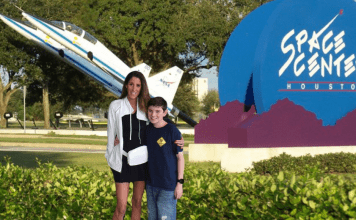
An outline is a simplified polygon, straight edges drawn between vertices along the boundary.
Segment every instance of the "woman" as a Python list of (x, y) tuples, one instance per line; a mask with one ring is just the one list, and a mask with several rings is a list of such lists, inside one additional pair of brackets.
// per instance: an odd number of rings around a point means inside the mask
[[(131, 160), (128, 161), (128, 157), (130, 158), (129, 152), (135, 152), (139, 151), (144, 153), (148, 151), (142, 147), (145, 133), (145, 128), (148, 123), (146, 116), (147, 111), (146, 106), (150, 98), (147, 83), (143, 74), (137, 71), (130, 72), (124, 82), (122, 94), (119, 99), (112, 102), (109, 107), (108, 116), (107, 133), (108, 139), (107, 150), (105, 156), (113, 173), (116, 186), (117, 205), (113, 216), (113, 220), (123, 219), (125, 215), (130, 182), (133, 182), (132, 212), (131, 217), (132, 220), (140, 220), (141, 210), (141, 203), (147, 177), (147, 161), (134, 161), (134, 166)], [(177, 140), (175, 143), (182, 147), (184, 144), (184, 140)], [(118, 140), (114, 144), (115, 136)]]

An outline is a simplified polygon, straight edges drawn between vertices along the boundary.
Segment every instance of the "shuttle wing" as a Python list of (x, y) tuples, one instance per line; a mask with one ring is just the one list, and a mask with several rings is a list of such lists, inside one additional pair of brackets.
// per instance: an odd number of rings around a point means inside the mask
[(122, 91), (122, 85), (110, 75), (108, 75), (99, 68), (80, 56), (68, 49), (51, 38), (35, 27), (28, 23), (10, 18), (0, 14), (0, 19), (6, 24), (13, 29), (49, 52), (53, 54), (63, 61), (94, 79), (115, 95), (120, 96)]

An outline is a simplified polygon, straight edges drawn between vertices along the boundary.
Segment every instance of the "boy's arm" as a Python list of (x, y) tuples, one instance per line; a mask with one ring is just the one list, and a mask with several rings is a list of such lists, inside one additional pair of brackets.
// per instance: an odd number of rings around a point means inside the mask
[[(178, 176), (178, 180), (181, 179), (183, 179), (184, 171), (184, 157), (183, 152), (178, 152), (177, 156), (177, 160)], [(180, 183), (178, 181), (175, 190), (175, 198), (177, 199), (181, 198), (181, 197), (183, 193), (183, 185)]]

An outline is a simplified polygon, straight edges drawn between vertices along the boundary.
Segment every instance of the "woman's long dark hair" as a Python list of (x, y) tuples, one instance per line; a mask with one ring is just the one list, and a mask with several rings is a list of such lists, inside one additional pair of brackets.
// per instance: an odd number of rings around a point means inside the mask
[(140, 79), (141, 83), (141, 87), (140, 92), (138, 96), (139, 100), (139, 107), (141, 110), (142, 111), (147, 112), (147, 104), (150, 99), (148, 88), (146, 80), (144, 76), (141, 72), (137, 71), (133, 71), (129, 73), (125, 79), (123, 87), (122, 95), (121, 93), (120, 99), (127, 97), (128, 94), (126, 86), (127, 86), (132, 77), (136, 77), (136, 78)]

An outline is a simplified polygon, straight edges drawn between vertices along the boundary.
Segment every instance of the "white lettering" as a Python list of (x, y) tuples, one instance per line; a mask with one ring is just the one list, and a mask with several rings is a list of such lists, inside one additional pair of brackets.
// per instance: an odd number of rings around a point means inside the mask
[(321, 76), (324, 77), (325, 75), (325, 67), (331, 76), (332, 74), (332, 62), (333, 58), (331, 54), (329, 54), (329, 65), (327, 65), (327, 64), (323, 57), (321, 59)]
[(301, 51), (301, 45), (305, 43), (308, 37), (308, 35), (306, 30), (302, 30), (295, 38), (297, 42), (298, 50), (299, 54)]
[(310, 72), (309, 71), (309, 76), (311, 77), (320, 69), (320, 65), (318, 64), (316, 60), (319, 55), (317, 51), (312, 57), (308, 60), (309, 68), (308, 68)]
[(353, 60), (355, 59), (355, 55), (353, 53), (351, 56), (347, 58), (344, 62), (345, 66), (344, 68), (346, 72), (345, 73), (345, 77), (347, 77), (352, 74), (355, 70), (355, 66), (353, 64)]
[(315, 89), (318, 90), (319, 88), (319, 83), (315, 84)]
[(343, 54), (342, 54), (333, 62), (334, 66), (338, 67), (336, 68), (337, 70), (337, 76), (340, 77), (340, 64), (343, 59), (344, 59), (345, 55)]
[(332, 37), (333, 33), (333, 31), (331, 31), (323, 38), (322, 47), (323, 53), (326, 54), (333, 48), (333, 43), (331, 42), (325, 49), (325, 44), (327, 40), (331, 37)]
[(334, 38), (335, 42), (334, 47), (335, 45), (335, 54), (339, 53), (345, 46), (345, 43), (343, 42), (343, 38), (342, 38), (345, 34), (345, 32), (343, 31), (341, 32)]
[(305, 88), (305, 84), (303, 82), (301, 85), (301, 89), (304, 90)]
[(332, 90), (332, 84), (330, 82), (329, 86), (329, 90)]
[(343, 88), (344, 84), (340, 84), (341, 86), (341, 90), (343, 90)]
[(352, 84), (351, 87), (352, 90), (355, 90), (355, 84)]
[(281, 76), (293, 60), (295, 55), (295, 49), (293, 45), (294, 44), (289, 44), (286, 48), (285, 45), (286, 41), (293, 35), (294, 35), (294, 29), (293, 29), (282, 39), (281, 46), (282, 52), (285, 54), (290, 51), (292, 51), (291, 55), (290, 56), (284, 65), (280, 68), (279, 72), (279, 76)]
[(317, 32), (313, 31), (313, 35), (311, 39), (308, 42), (310, 46), (309, 48), (309, 52), (311, 53), (313, 52), (313, 48), (320, 49), (320, 46), (318, 40), (319, 35), (315, 33)]
[(291, 89), (291, 84), (289, 83), (287, 83), (287, 89)]
[[(289, 69), (293, 69), (295, 76), (299, 77), (305, 70), (308, 64), (309, 77), (313, 77), (321, 68), (321, 76), (325, 77), (327, 71), (331, 76), (334, 68), (335, 68), (337, 77), (341, 77), (341, 71), (345, 71), (344, 75), (346, 78), (356, 71), (356, 54), (351, 54), (346, 60), (343, 52), (339, 53), (347, 46), (344, 41), (345, 31), (341, 30), (335, 37), (333, 31), (333, 30), (326, 31), (339, 15), (338, 13), (332, 20), (318, 31), (313, 31), (311, 35), (306, 29), (301, 30), (293, 39), (295, 33), (295, 29), (290, 30), (282, 39), (280, 47), (283, 53), (283, 54), (290, 55), (283, 65), (279, 68), (279, 76), (280, 78), (293, 62), (293, 66)], [(309, 44), (309, 53), (302, 50), (307, 48), (306, 42)], [(291, 89), (291, 84), (287, 84), (287, 89)], [(339, 56), (334, 58), (333, 52)], [(309, 58), (306, 65), (305, 57)], [(319, 89), (319, 84), (314, 86)], [(319, 56), (319, 50), (323, 52)], [(330, 84), (330, 88), (332, 88), (332, 84)], [(290, 42), (294, 40), (296, 42)], [(315, 47), (316, 51), (313, 51)]]
[(298, 63), (305, 57), (305, 54), (303, 53), (301, 54), (297, 57), (297, 58), (294, 63), (294, 72), (297, 77), (300, 76), (305, 69), (305, 65), (303, 64), (298, 70), (297, 67)]

